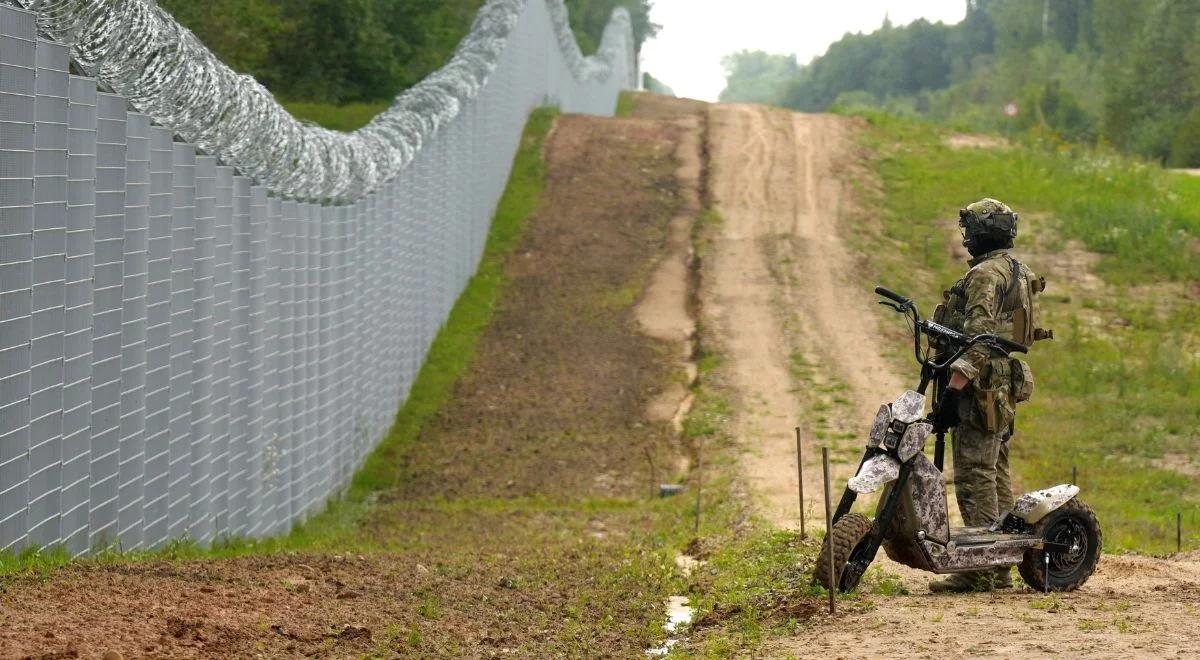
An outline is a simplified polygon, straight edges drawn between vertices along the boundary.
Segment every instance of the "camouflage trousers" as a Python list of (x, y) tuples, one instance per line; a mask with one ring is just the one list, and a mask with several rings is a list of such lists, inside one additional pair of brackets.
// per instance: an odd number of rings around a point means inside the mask
[(965, 526), (988, 526), (1003, 513), (1011, 510), (1014, 504), (1009, 471), (1009, 442), (1004, 439), (1006, 432), (988, 432), (969, 420), (965, 420), (952, 431), (954, 482), (958, 506)]

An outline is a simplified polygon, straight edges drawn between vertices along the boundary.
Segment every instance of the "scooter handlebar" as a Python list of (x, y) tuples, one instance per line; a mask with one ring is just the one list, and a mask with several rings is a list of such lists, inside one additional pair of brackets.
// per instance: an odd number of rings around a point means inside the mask
[(1017, 342), (1000, 337), (995, 337), (993, 341), (999, 346), (1003, 348), (1010, 353), (1015, 352), (1024, 354), (1028, 352), (1028, 347)]
[(902, 305), (905, 305), (912, 302), (907, 298), (882, 286), (877, 286), (874, 290), (876, 294), (887, 298)]

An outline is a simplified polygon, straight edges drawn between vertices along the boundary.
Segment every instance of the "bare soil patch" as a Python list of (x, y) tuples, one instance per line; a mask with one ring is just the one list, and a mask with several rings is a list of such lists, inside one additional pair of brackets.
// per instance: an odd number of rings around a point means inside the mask
[(954, 149), (992, 149), (999, 148), (1004, 149), (1010, 146), (1007, 140), (996, 136), (977, 134), (968, 134), (960, 133), (947, 136), (945, 140), (946, 144)]
[(632, 657), (657, 641), (663, 600), (674, 577), (668, 531), (677, 526), (672, 507), (642, 501), (648, 485), (645, 450), (666, 465), (680, 454), (669, 423), (644, 420), (645, 408), (672, 380), (678, 368), (677, 349), (640, 333), (632, 311), (667, 240), (669, 220), (682, 209), (675, 154), (680, 126), (655, 119), (604, 120), (569, 116), (560, 118), (547, 147), (547, 183), (542, 206), (506, 265), (508, 281), (468, 372), (457, 382), (452, 400), (398, 459), (397, 482), (358, 526), (327, 542), (332, 551), (203, 561), (73, 565), (50, 576), (20, 575), (0, 581), (0, 657), (99, 657), (109, 649), (130, 657), (553, 657), (557, 656)]
[[(633, 119), (603, 122), (583, 116), (563, 116), (547, 148), (547, 189), (544, 204), (510, 261), (507, 274), (512, 280), (480, 345), (476, 365), (456, 385), (453, 399), (406, 457), (395, 496), (408, 500), (436, 492), (449, 497), (548, 495), (607, 497), (643, 493), (647, 477), (643, 446), (657, 450), (672, 444), (669, 426), (644, 424), (645, 402), (659, 394), (670, 377), (671, 364), (663, 359), (657, 342), (630, 338), (636, 327), (630, 313), (667, 238), (667, 222), (680, 202), (673, 157), (679, 128), (661, 121)], [(635, 451), (612, 451), (614, 441), (636, 442)]]

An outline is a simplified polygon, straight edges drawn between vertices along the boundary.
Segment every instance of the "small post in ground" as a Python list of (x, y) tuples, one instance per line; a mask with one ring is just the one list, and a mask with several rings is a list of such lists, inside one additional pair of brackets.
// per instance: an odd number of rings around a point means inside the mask
[(701, 456), (702, 452), (702, 443), (697, 445), (696, 460), (696, 502), (694, 526), (694, 534), (698, 539), (699, 535), (701, 513), (702, 470)]
[(805, 517), (805, 504), (803, 478), (803, 460), (801, 430), (799, 426), (795, 427), (798, 485), (799, 509), (800, 535), (801, 539), (806, 538)]
[(1177, 511), (1176, 517), (1177, 527), (1177, 553), (1181, 552), (1182, 546), (1182, 515), (1181, 511)]
[(824, 486), (824, 496), (826, 524), (826, 542), (829, 546), (830, 557), (828, 582), (829, 588), (829, 609), (831, 614), (836, 613), (836, 602), (835, 598), (837, 589), (835, 569), (833, 558), (832, 516), (830, 484), (829, 451), (828, 447), (822, 447), (822, 455)]
[(644, 446), (644, 451), (648, 461), (650, 470), (650, 498), (654, 499), (659, 490), (659, 486), (657, 478), (657, 472), (652, 453), (649, 446)]
[(1072, 467), (1072, 474), (1071, 485), (1078, 485), (1077, 476), (1077, 468), (1074, 464)]

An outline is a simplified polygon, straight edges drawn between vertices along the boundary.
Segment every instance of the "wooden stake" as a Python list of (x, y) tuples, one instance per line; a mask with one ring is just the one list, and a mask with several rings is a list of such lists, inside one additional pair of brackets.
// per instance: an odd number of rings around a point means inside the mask
[(805, 508), (803, 466), (803, 459), (801, 429), (795, 426), (798, 485), (799, 511), (800, 533), (801, 540), (806, 538), (805, 515)]
[(650, 495), (651, 499), (655, 498), (659, 490), (659, 486), (657, 478), (657, 472), (651, 451), (649, 446), (644, 446), (645, 455), (647, 457), (650, 469)]
[(1071, 485), (1078, 485), (1077, 476), (1077, 467), (1073, 465), (1072, 468), (1072, 476)]
[(824, 483), (824, 496), (826, 524), (826, 541), (829, 545), (830, 556), (828, 581), (829, 587), (829, 610), (831, 615), (836, 613), (836, 595), (837, 589), (835, 568), (833, 558), (832, 516), (830, 482), (829, 453), (828, 447), (822, 447), (822, 456)]
[(1179, 511), (1177, 511), (1176, 519), (1177, 525), (1177, 553), (1181, 552), (1182, 546), (1182, 513)]
[(702, 471), (701, 455), (702, 443), (697, 446), (696, 461), (696, 505), (694, 527), (694, 535), (698, 538), (699, 534), (701, 514)]

